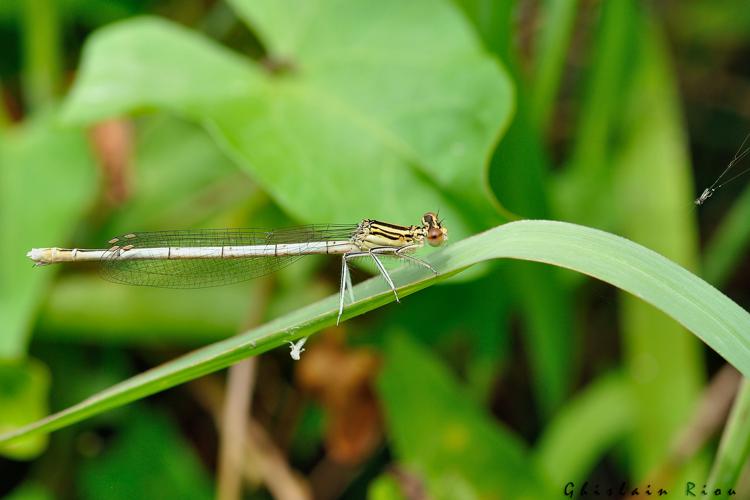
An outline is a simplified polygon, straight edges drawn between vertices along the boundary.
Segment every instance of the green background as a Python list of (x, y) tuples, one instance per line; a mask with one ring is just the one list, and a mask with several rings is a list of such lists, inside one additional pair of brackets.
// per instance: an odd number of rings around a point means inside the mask
[[(750, 226), (750, 193), (743, 178), (722, 188), (700, 208), (691, 201), (721, 173), (750, 128), (750, 9), (740, 0), (661, 2), (547, 0), (535, 2), (475, 0), (233, 0), (229, 1), (9, 0), (0, 6), (0, 435), (61, 411), (12, 442), (0, 436), (0, 494), (15, 498), (420, 498), (564, 498), (564, 485), (664, 489), (681, 494), (687, 481), (750, 495), (743, 468), (750, 449), (750, 392), (735, 369), (750, 377), (750, 339), (746, 255)], [(270, 277), (220, 289), (167, 290), (121, 286), (99, 279), (94, 265), (33, 267), (24, 254), (32, 247), (100, 248), (114, 235), (133, 231), (219, 227), (270, 227), (321, 222), (352, 223), (366, 217), (415, 225), (425, 211), (439, 211), (451, 236), (446, 250), (422, 252), (442, 273), (437, 279), (414, 267), (393, 273), (404, 300), (396, 305), (378, 280), (363, 283), (341, 326), (334, 327), (339, 264), (336, 260), (309, 258)], [(312, 333), (300, 362), (290, 360), (287, 342)], [(227, 452), (245, 434), (238, 469), (227, 465)], [(547, 219), (575, 223), (512, 222), (518, 219)], [(229, 372), (220, 369), (262, 352)]]

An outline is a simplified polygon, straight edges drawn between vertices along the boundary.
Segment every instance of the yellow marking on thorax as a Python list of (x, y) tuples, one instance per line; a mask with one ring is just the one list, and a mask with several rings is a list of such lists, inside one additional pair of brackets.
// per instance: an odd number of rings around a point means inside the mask
[(360, 234), (356, 240), (356, 244), (364, 250), (380, 247), (393, 247), (398, 248), (410, 245), (416, 245), (421, 246), (423, 242), (424, 236), (420, 233), (420, 229), (415, 226), (406, 227), (372, 220), (364, 220), (360, 227)]

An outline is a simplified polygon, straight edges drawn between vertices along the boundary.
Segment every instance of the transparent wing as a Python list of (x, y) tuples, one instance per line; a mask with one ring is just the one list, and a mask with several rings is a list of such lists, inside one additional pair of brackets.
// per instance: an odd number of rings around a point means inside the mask
[(113, 238), (109, 243), (113, 245), (105, 254), (102, 260), (102, 277), (113, 282), (134, 285), (170, 288), (198, 288), (218, 286), (245, 281), (274, 272), (296, 261), (305, 254), (303, 245), (298, 255), (208, 259), (204, 258), (184, 259), (122, 259), (120, 249), (130, 246), (135, 249), (179, 248), (265, 245), (330, 241), (348, 241), (356, 230), (357, 225), (309, 225), (275, 230), (253, 229), (220, 229), (186, 230), (132, 233)]

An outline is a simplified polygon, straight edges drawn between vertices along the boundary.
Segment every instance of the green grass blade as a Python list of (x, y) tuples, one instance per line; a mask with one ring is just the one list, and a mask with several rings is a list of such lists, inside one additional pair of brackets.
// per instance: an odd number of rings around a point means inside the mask
[[(629, 381), (620, 373), (613, 373), (602, 376), (591, 383), (562, 408), (545, 429), (536, 446), (535, 456), (539, 469), (546, 473), (552, 484), (566, 484), (569, 480), (577, 483), (585, 481), (598, 460), (619, 440), (624, 438), (634, 425), (633, 401)], [(584, 441), (580, 436), (587, 436)]]
[(546, 129), (555, 104), (555, 98), (557, 94), (578, 9), (578, 0), (549, 0), (544, 3), (544, 21), (536, 49), (534, 75), (531, 92), (532, 98), (532, 114), (536, 126), (541, 130)]
[(61, 35), (60, 8), (59, 3), (53, 0), (28, 0), (23, 3), (22, 16), (24, 60), (24, 70), (23, 81), (27, 107), (31, 110), (39, 110), (52, 105), (57, 95), (62, 73)]
[(724, 489), (736, 486), (737, 482), (750, 454), (750, 382), (746, 377), (742, 383), (729, 417), (728, 423), (722, 436), (718, 452), (709, 477), (708, 486), (708, 491), (712, 491), (716, 488)]
[[(428, 259), (441, 274), (435, 277), (419, 268), (402, 268), (392, 274), (402, 297), (424, 288), (479, 262), (497, 258), (512, 258), (546, 263), (574, 270), (605, 281), (633, 294), (668, 314), (700, 338), (747, 376), (750, 372), (750, 314), (703, 280), (657, 253), (618, 236), (582, 226), (554, 221), (519, 221), (497, 227), (453, 244)], [(28, 426), (0, 436), (0, 444), (30, 434), (51, 431), (228, 366), (246, 357), (264, 352), (297, 338), (308, 335), (335, 323), (337, 297), (333, 296), (286, 315), (250, 331), (200, 349), (120, 383), (80, 403)], [(355, 287), (357, 302), (347, 308), (345, 318), (359, 315), (393, 301), (393, 296), (380, 279), (371, 279)], [(410, 306), (407, 299), (400, 307)]]
[(636, 3), (625, 0), (613, 0), (601, 4), (600, 19), (587, 79), (583, 101), (568, 164), (559, 179), (554, 191), (558, 212), (563, 218), (593, 225), (611, 227), (612, 210), (610, 196), (611, 173), (609, 168), (612, 159), (610, 147), (617, 132), (615, 124), (623, 111), (622, 96), (629, 69), (633, 42), (630, 36), (635, 19)]

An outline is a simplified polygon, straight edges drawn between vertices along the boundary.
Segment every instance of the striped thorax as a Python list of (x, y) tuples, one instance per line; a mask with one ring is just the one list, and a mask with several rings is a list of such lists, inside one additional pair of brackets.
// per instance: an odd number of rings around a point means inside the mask
[(354, 244), (364, 251), (385, 247), (417, 249), (424, 245), (425, 240), (432, 246), (439, 246), (448, 239), (447, 230), (442, 224), (435, 213), (429, 212), (422, 217), (422, 224), (418, 226), (403, 226), (365, 218), (358, 226), (352, 240)]

